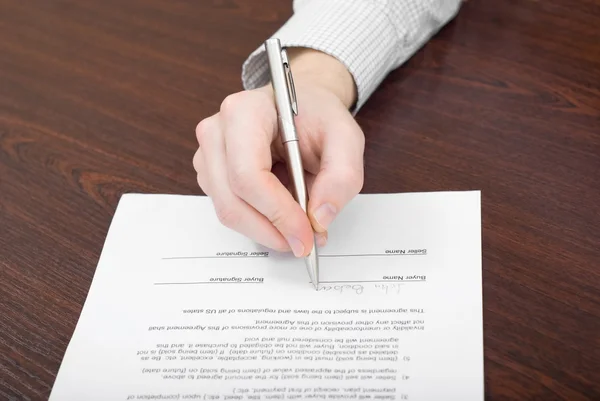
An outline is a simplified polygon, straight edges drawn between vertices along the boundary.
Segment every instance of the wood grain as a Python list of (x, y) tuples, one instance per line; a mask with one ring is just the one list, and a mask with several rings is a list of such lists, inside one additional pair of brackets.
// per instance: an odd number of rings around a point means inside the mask
[[(469, 0), (457, 18), (409, 61), (388, 77), (357, 117), (367, 136), (365, 193), (482, 189), (486, 399), (495, 400), (600, 400), (600, 29), (600, 4), (597, 0), (496, 1)], [(62, 357), (81, 311), (114, 209), (122, 192), (138, 192), (200, 194), (192, 165), (195, 123), (215, 112), (225, 95), (240, 90), (240, 67), (247, 55), (291, 14), (291, 1), (246, 2), (241, 0), (183, 1), (0, 0), (0, 400), (47, 400)]]

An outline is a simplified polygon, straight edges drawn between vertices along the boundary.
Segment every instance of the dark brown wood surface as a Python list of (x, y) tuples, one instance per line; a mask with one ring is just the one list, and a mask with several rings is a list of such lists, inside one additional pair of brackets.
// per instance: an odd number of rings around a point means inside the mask
[[(405, 65), (389, 76), (357, 117), (367, 136), (364, 193), (482, 189), (483, 270), (486, 397), (491, 400), (600, 400), (600, 2), (596, 0), (498, 1), (469, 0), (456, 19)], [(246, 56), (291, 14), (291, 1), (199, 0), (44, 0), (30, 1), (0, 0), (0, 400), (47, 400), (62, 357), (81, 311), (113, 212), (122, 192), (200, 194), (191, 162), (196, 146), (195, 123), (218, 110), (224, 96), (241, 89), (240, 67)]]

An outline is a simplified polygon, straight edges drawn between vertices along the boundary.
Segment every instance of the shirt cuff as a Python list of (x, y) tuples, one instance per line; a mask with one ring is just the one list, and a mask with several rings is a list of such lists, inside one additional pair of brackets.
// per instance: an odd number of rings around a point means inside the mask
[[(312, 0), (303, 4), (283, 26), (271, 36), (280, 39), (282, 47), (302, 47), (314, 49), (329, 54), (344, 64), (352, 76), (357, 88), (357, 100), (352, 111), (354, 115), (360, 109), (386, 76), (393, 68), (395, 61), (393, 51), (398, 35), (385, 12), (376, 2), (364, 1), (331, 0)], [(270, 77), (264, 46), (260, 46), (245, 61), (242, 68), (242, 82), (245, 89), (253, 89), (268, 84)]]

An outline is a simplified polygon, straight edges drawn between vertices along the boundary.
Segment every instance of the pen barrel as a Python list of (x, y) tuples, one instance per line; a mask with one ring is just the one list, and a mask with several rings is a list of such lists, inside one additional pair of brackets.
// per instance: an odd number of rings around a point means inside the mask
[(292, 100), (284, 67), (284, 59), (281, 46), (279, 39), (273, 38), (264, 42), (268, 60), (271, 79), (271, 83), (273, 87), (275, 102), (278, 113), (281, 139), (283, 143), (296, 140), (298, 139), (294, 123), (294, 112), (292, 106)]
[(295, 199), (300, 205), (304, 212), (307, 212), (308, 195), (304, 177), (304, 172), (303, 165), (300, 154), (299, 144), (297, 140), (292, 141), (288, 141), (284, 143), (284, 147), (286, 154), (286, 160), (288, 173), (290, 180), (291, 187), (290, 189)]

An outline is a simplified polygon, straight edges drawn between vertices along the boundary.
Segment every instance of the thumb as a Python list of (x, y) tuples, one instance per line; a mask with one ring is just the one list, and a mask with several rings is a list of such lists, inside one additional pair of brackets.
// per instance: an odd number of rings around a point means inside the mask
[(308, 207), (310, 221), (316, 233), (326, 233), (329, 226), (347, 203), (361, 191), (364, 180), (363, 156), (364, 152), (364, 134), (352, 118), (350, 122), (330, 130), (324, 135), (320, 166), (311, 188)]

